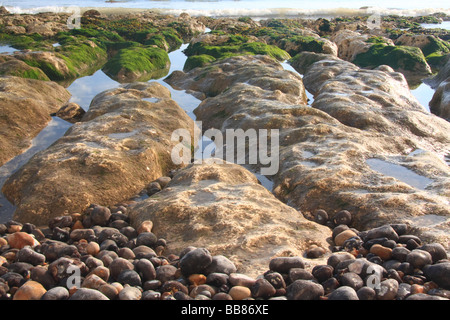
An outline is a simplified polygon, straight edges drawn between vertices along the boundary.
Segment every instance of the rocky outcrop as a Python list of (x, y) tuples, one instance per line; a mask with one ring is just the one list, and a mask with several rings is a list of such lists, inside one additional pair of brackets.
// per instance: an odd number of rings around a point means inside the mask
[(33, 79), (46, 81), (50, 80), (44, 72), (40, 69), (36, 67), (33, 67), (20, 60), (17, 60), (11, 57), (7, 57), (8, 60), (0, 64), (0, 75), (7, 75)]
[(1, 103), (0, 114), (0, 129), (1, 133), (0, 138), (0, 166), (30, 147), (31, 141), (46, 125), (51, 120), (50, 113), (55, 112), (69, 99), (70, 95), (63, 87), (53, 82), (28, 79), (10, 76), (0, 77), (0, 99)]
[[(386, 223), (409, 222), (415, 231), (425, 237), (448, 243), (448, 227), (445, 222), (450, 215), (448, 204), (449, 169), (443, 158), (449, 151), (449, 124), (442, 119), (426, 112), (411, 94), (404, 76), (387, 66), (381, 66), (374, 70), (361, 69), (349, 62), (335, 58), (320, 60), (326, 57), (322, 56), (307, 68), (303, 80), (307, 89), (316, 97), (311, 107), (304, 105), (297, 92), (284, 90), (279, 87), (261, 87), (259, 75), (265, 74), (262, 70), (274, 70), (276, 63), (262, 57), (256, 57), (239, 66), (240, 57), (223, 60), (205, 68), (197, 68), (186, 74), (175, 74), (167, 81), (183, 88), (205, 93), (207, 97), (194, 112), (203, 123), (203, 130), (214, 127), (225, 133), (227, 129), (280, 129), (279, 171), (271, 177), (274, 182), (273, 192), (279, 199), (310, 217), (315, 210), (321, 208), (327, 210), (331, 216), (344, 208), (353, 213), (355, 227), (365, 229)], [(257, 70), (249, 82), (245, 75), (251, 70)], [(220, 79), (223, 86), (217, 86), (214, 79)], [(268, 79), (276, 72), (267, 72)], [(301, 78), (294, 80), (300, 87)]]
[(347, 30), (340, 30), (330, 38), (338, 45), (338, 56), (342, 59), (349, 61), (361, 67), (368, 68), (375, 68), (381, 65), (387, 65), (391, 67), (396, 71), (403, 73), (406, 78), (413, 83), (417, 82), (424, 78), (432, 74), (431, 69), (427, 62), (423, 53), (418, 47), (414, 47), (399, 45), (395, 45), (391, 40), (384, 37), (378, 37)]
[(159, 237), (165, 237), (168, 241), (167, 245), (171, 252), (179, 252), (187, 246), (208, 248), (212, 255), (219, 254), (228, 257), (236, 266), (239, 271), (252, 276), (265, 271), (267, 267), (267, 261), (274, 257), (285, 256), (303, 256), (304, 251), (313, 244), (328, 250), (327, 238), (331, 236), (331, 230), (323, 226), (307, 220), (296, 210), (282, 203), (258, 182), (254, 175), (239, 165), (231, 164), (212, 164), (205, 163), (197, 165), (193, 164), (175, 174), (168, 186), (156, 195), (140, 202), (129, 210), (132, 225), (138, 227), (144, 220), (151, 220), (154, 224), (152, 231)]
[(435, 92), (429, 104), (431, 112), (449, 121), (450, 121), (450, 60), (448, 55), (446, 64), (442, 67), (437, 75), (430, 79), (426, 79), (425, 82), (435, 89)]
[(88, 111), (80, 122), (73, 125), (66, 134), (46, 150), (37, 154), (25, 165), (6, 181), (2, 190), (6, 197), (16, 205), (17, 209), (14, 214), (15, 219), (39, 225), (58, 215), (81, 212), (93, 203), (110, 205), (130, 198), (143, 189), (146, 184), (163, 175), (175, 167), (171, 160), (170, 150), (175, 143), (170, 140), (173, 130), (181, 128), (193, 130), (193, 122), (182, 109), (171, 99), (169, 90), (156, 83), (135, 83), (119, 88), (105, 91), (94, 98)]
[(4, 25), (6, 30), (15, 34), (30, 34), (37, 33), (45, 37), (53, 37), (59, 32), (68, 30), (67, 21), (71, 13), (48, 13), (28, 14), (14, 14), (0, 13), (0, 24)]

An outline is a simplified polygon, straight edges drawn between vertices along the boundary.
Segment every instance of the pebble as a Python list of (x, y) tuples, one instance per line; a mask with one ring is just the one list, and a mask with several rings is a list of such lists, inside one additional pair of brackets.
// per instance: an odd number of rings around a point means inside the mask
[(370, 249), (370, 253), (372, 253), (378, 256), (383, 260), (387, 260), (391, 259), (392, 255), (392, 249), (379, 244), (374, 244)]
[(91, 222), (95, 225), (104, 226), (106, 226), (111, 216), (111, 212), (109, 208), (102, 206), (96, 205), (91, 212), (90, 215)]
[(120, 291), (118, 296), (119, 300), (140, 300), (142, 296), (142, 294), (141, 290), (135, 287), (129, 286), (127, 287), (125, 287)]
[(180, 268), (182, 273), (186, 276), (197, 273), (203, 273), (206, 268), (212, 263), (212, 257), (210, 253), (207, 249), (203, 248), (197, 248), (187, 253), (181, 258), (180, 263)]
[(323, 287), (319, 284), (306, 280), (296, 280), (286, 288), (286, 298), (289, 300), (319, 300), (320, 297), (324, 295), (324, 291)]
[(7, 239), (8, 243), (11, 248), (20, 249), (24, 248), (26, 246), (34, 247), (39, 244), (35, 238), (31, 235), (27, 233), (19, 231), (18, 231), (8, 235)]
[(40, 300), (43, 295), (47, 292), (45, 288), (38, 282), (30, 280), (26, 282), (16, 291), (14, 295), (13, 300)]
[(290, 272), (288, 271), (293, 268), (304, 268), (305, 264), (302, 258), (300, 257), (277, 257), (272, 259), (271, 259), (269, 263), (269, 269), (273, 271), (286, 274)]
[(359, 298), (356, 291), (351, 287), (343, 285), (332, 292), (327, 296), (328, 300), (359, 300)]
[(352, 216), (350, 212), (346, 210), (341, 210), (334, 216), (333, 220), (336, 225), (350, 225), (350, 224), (352, 220)]
[(336, 236), (334, 239), (336, 246), (342, 246), (346, 240), (357, 236), (357, 235), (353, 230), (349, 229), (344, 231), (343, 231), (337, 235)]
[(418, 269), (422, 269), (425, 265), (433, 263), (432, 262), (432, 257), (430, 253), (426, 251), (418, 249), (414, 249), (408, 254), (406, 258), (406, 262), (410, 263), (414, 268)]
[(97, 290), (88, 288), (79, 288), (70, 296), (69, 300), (109, 300), (107, 296), (104, 295), (104, 294)]
[[(14, 222), (0, 225), (0, 299), (14, 299), (26, 294), (41, 295), (42, 300), (64, 300), (68, 299), (87, 300), (105, 299), (118, 300), (242, 300), (247, 299), (296, 300), (343, 300), (448, 299), (450, 295), (450, 264), (444, 247), (438, 243), (424, 244), (415, 236), (407, 234), (407, 226), (402, 224), (388, 225), (361, 232), (344, 223), (346, 214), (342, 213), (343, 218), (338, 220), (339, 213), (333, 217), (338, 226), (333, 229), (333, 236), (336, 245), (324, 264), (312, 265), (301, 257), (277, 257), (268, 261), (268, 270), (255, 278), (239, 272), (232, 260), (222, 255), (213, 255), (205, 248), (187, 247), (178, 254), (163, 255), (167, 245), (166, 241), (152, 233), (153, 223), (149, 220), (142, 222), (137, 230), (131, 227), (126, 208), (119, 206), (107, 210), (98, 206), (93, 206), (87, 211), (89, 218), (75, 215), (59, 217), (50, 221), (48, 229), (40, 229), (31, 224)], [(304, 253), (307, 258), (321, 257), (326, 252), (316, 245), (311, 245)], [(81, 277), (81, 288), (76, 289), (68, 279), (74, 267), (79, 269)], [(380, 287), (374, 290), (368, 281), (370, 266), (380, 276)], [(11, 237), (32, 239), (32, 246), (9, 246)], [(102, 212), (104, 218), (102, 223), (93, 225), (93, 212)], [(39, 283), (38, 289), (30, 290), (34, 283)], [(33, 235), (38, 235), (39, 244)], [(333, 225), (330, 220), (325, 225)]]
[(228, 293), (234, 301), (235, 300), (243, 300), (251, 297), (251, 291), (248, 287), (240, 286), (236, 285), (238, 286), (233, 286), (229, 291)]
[(319, 209), (315, 211), (313, 215), (314, 215), (314, 221), (319, 224), (324, 225), (327, 223), (328, 219), (328, 215), (326, 211), (322, 209)]

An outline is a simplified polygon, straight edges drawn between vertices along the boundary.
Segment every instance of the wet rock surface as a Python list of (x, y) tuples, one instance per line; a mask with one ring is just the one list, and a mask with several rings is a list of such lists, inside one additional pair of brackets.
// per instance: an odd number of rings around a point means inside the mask
[[(122, 199), (128, 199), (140, 191), (146, 184), (162, 175), (174, 166), (170, 158), (170, 149), (175, 144), (169, 140), (172, 131), (179, 128), (193, 129), (192, 121), (178, 105), (171, 99), (168, 90), (155, 83), (135, 83), (122, 88), (107, 91), (96, 96), (91, 104), (89, 111), (83, 116), (83, 121), (76, 124), (60, 139), (44, 152), (37, 155), (10, 178), (3, 187), (3, 192), (17, 207), (15, 216), (25, 221), (39, 223), (59, 215), (66, 211), (73, 213), (83, 211), (94, 201), (105, 204)], [(153, 103), (141, 98), (158, 97), (157, 102)]]

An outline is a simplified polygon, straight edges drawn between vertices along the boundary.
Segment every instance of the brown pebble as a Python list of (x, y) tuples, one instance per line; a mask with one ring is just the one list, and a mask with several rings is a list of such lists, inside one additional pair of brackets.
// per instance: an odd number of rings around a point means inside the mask
[(234, 300), (242, 300), (251, 297), (251, 290), (247, 287), (239, 286), (235, 286), (231, 288), (228, 293), (233, 299)]
[(383, 260), (387, 260), (391, 259), (392, 255), (392, 249), (387, 247), (385, 247), (379, 244), (375, 244), (370, 248), (370, 252), (378, 256)]
[(201, 274), (193, 274), (188, 277), (190, 283), (196, 286), (201, 285), (206, 283), (206, 279), (207, 279), (205, 275)]
[(412, 286), (411, 284), (411, 288), (410, 290), (411, 294), (424, 293), (424, 286), (417, 284), (413, 284)]
[(46, 289), (38, 282), (30, 280), (31, 281), (28, 281), (19, 288), (18, 288), (13, 297), (13, 300), (40, 300), (42, 296), (46, 293)]
[(140, 225), (137, 230), (138, 234), (140, 234), (144, 232), (151, 232), (151, 231), (153, 227), (153, 222), (150, 220), (144, 220)]
[(8, 244), (9, 244), (11, 248), (21, 249), (26, 246), (34, 247), (39, 244), (34, 238), (34, 237), (27, 233), (23, 232), (16, 232), (11, 234), (7, 236)]
[(353, 231), (349, 229), (340, 233), (335, 237), (334, 241), (337, 247), (338, 246), (342, 246), (344, 242), (350, 238), (357, 236), (357, 234)]
[(76, 221), (75, 222), (72, 227), (72, 230), (83, 229), (85, 228), (82, 222), (83, 221), (78, 221), (80, 220)]
[(96, 256), (100, 251), (100, 247), (98, 243), (96, 242), (89, 242), (87, 246), (86, 247), (86, 252), (91, 255), (94, 256)]

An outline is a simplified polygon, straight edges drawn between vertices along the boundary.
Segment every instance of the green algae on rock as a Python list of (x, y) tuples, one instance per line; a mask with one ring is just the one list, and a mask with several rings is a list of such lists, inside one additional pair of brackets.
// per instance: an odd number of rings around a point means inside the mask
[(107, 62), (103, 68), (103, 70), (107, 75), (120, 82), (148, 81), (153, 78), (158, 78), (167, 74), (170, 66), (170, 62), (169, 57), (166, 51), (157, 47), (151, 46), (148, 47), (134, 46), (127, 48), (121, 49), (114, 57)]

